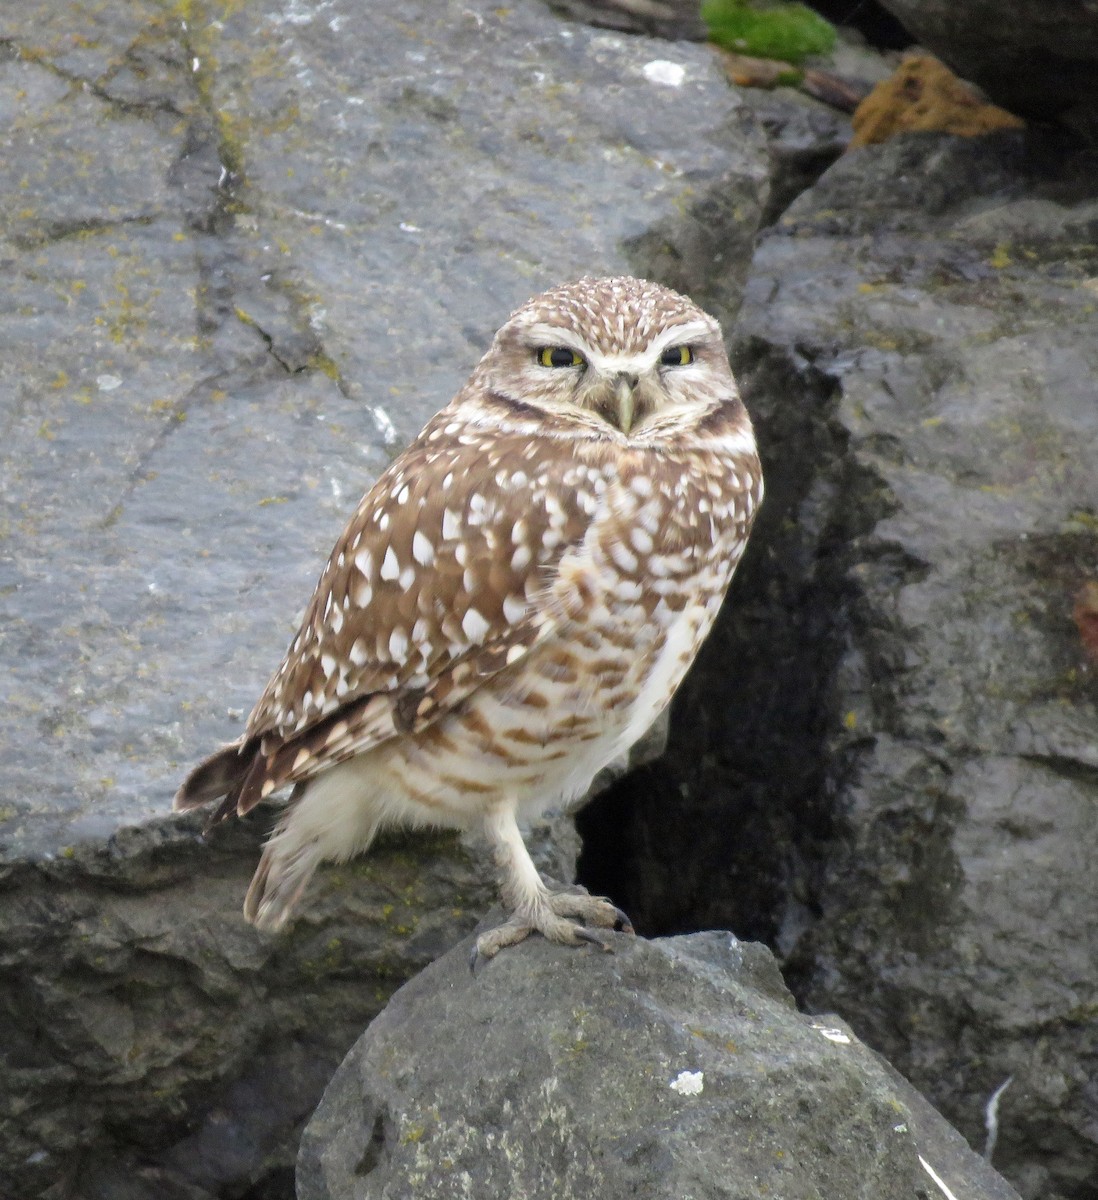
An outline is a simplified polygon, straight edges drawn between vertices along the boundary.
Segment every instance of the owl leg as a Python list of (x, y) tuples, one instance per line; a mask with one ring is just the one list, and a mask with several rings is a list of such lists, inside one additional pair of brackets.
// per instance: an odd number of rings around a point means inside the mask
[[(501, 900), (512, 915), (504, 924), (479, 936), (474, 948), (471, 962), (474, 967), (479, 958), (491, 958), (504, 947), (518, 943), (534, 932), (539, 932), (548, 940), (570, 945), (590, 942), (609, 952), (611, 946), (587, 926), (633, 931), (626, 915), (608, 900), (582, 893), (550, 891), (541, 878), (522, 839), (513, 810), (503, 809), (491, 812), (485, 819), (485, 829), (493, 848), (494, 860), (501, 873)], [(577, 918), (586, 924), (580, 925), (568, 918)]]

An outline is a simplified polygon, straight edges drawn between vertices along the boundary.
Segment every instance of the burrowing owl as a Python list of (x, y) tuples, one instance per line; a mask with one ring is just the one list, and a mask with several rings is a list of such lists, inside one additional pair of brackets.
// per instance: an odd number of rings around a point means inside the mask
[(600, 940), (587, 928), (620, 925), (624, 916), (607, 900), (547, 889), (528, 855), (517, 821), (584, 792), (597, 771), (629, 748), (668, 704), (715, 618), (762, 497), (762, 479), (751, 426), (728, 364), (718, 324), (686, 298), (649, 281), (589, 278), (545, 292), (512, 314), (463, 388), (368, 490), (331, 553), (297, 635), (250, 717), (243, 737), (196, 767), (175, 797), (176, 810), (221, 800), (211, 824), (294, 785), (245, 898), (244, 915), (261, 928), (276, 929), (286, 921), (318, 864), (365, 851), (380, 828), (396, 826), (481, 826), (492, 844), (510, 920), (480, 938), (476, 949), (485, 957), (537, 930), (554, 941)]

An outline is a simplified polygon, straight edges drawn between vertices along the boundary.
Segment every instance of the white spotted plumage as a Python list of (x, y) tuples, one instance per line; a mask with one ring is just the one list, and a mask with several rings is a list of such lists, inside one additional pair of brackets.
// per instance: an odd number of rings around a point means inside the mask
[(511, 315), (465, 386), (364, 496), (326, 565), (298, 635), (250, 717), (244, 738), (196, 768), (176, 796), (179, 809), (223, 798), (213, 820), (242, 811), (290, 784), (295, 790), (266, 849), (245, 903), (246, 916), (270, 929), (285, 922), (318, 862), (357, 854), (383, 825), (482, 825), (493, 842), (511, 920), (478, 942), (486, 956), (535, 929), (560, 942), (579, 938), (572, 918), (603, 926), (622, 916), (606, 901), (551, 893), (537, 877), (515, 826), (517, 817), (580, 794), (600, 768), (626, 751), (668, 703), (710, 627), (745, 543), (763, 487), (751, 427), (729, 369), (717, 324), (687, 299), (645, 280), (582, 280), (542, 294)]

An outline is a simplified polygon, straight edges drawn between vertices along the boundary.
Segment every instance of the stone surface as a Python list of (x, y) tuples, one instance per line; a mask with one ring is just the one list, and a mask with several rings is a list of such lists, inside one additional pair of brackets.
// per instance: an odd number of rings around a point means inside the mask
[[(18, 853), (44, 853), (159, 812), (194, 755), (233, 736), (280, 655), (322, 559), (350, 508), (387, 456), (451, 395), (511, 308), (551, 280), (645, 264), (691, 282), (717, 259), (731, 295), (752, 239), (765, 180), (764, 151), (704, 48), (655, 43), (562, 23), (533, 2), (506, 11), (428, 3), (396, 15), (354, 4), (242, 6), (202, 25), (135, 2), (114, 12), (41, 0), (0, 16), (0, 32), (22, 55), (2, 63), (13, 117), (6, 133), (5, 253), (10, 262), (1, 379), (8, 418), (3, 487), (9, 535), (3, 613), (8, 639), (3, 752), (9, 784), (0, 837)], [(653, 61), (677, 68), (668, 84)]]
[(700, 14), (700, 0), (547, 0), (553, 11), (561, 15), (599, 27), (637, 34), (648, 34), (673, 40), (706, 40), (706, 29)]
[[(768, 185), (764, 138), (703, 47), (650, 41), (562, 22), (537, 1), (388, 4), (341, 0), (166, 5), (151, 0), (33, 0), (0, 7), (0, 253), (5, 269), (0, 336), (2, 554), (0, 597), (3, 792), (0, 796), (0, 1006), (9, 1035), (0, 1042), (0, 1195), (285, 1196), (296, 1134), (329, 1069), (399, 982), (466, 933), (492, 894), (486, 865), (450, 840), (415, 839), (324, 877), (297, 928), (281, 941), (259, 938), (237, 915), (267, 817), (198, 843), (195, 825), (162, 820), (183, 771), (218, 743), (232, 738), (282, 652), (331, 543), (360, 494), (398, 446), (450, 396), (511, 308), (547, 284), (586, 272), (643, 271), (719, 307), (738, 295)], [(538, 851), (556, 875), (568, 877), (573, 851), (565, 827)]]
[(1007, 9), (997, 0), (882, 0), (883, 6), (894, 14), (918, 42), (940, 57), (963, 78), (980, 85), (994, 101), (1023, 116), (1041, 118), (1058, 117), (1086, 132), (1091, 138), (1098, 137), (1098, 8), (1088, 0), (1014, 0)]
[[(10, 865), (0, 875), (4, 920), (0, 999), (5, 1029), (0, 1117), (0, 1194), (12, 1198), (80, 1196), (82, 1200), (151, 1200), (155, 1197), (237, 1195), (251, 1187), (262, 1197), (287, 1196), (297, 1133), (346, 1048), (404, 979), (443, 953), (494, 900), (494, 887), (480, 854), (446, 836), (385, 840), (369, 856), (318, 878), (308, 910), (286, 938), (260, 938), (237, 914), (253, 867), (264, 822), (246, 821), (204, 844), (193, 822), (167, 822), (117, 834), (104, 848), (84, 844), (65, 862)], [(569, 878), (576, 846), (567, 825), (539, 830), (531, 842), (540, 865), (556, 877)]]
[(342, 1063), (304, 1134), (298, 1166), (299, 1200), (440, 1200), (474, 1195), (485, 1200), (530, 1196), (682, 1199), (781, 1195), (785, 1200), (922, 1197), (936, 1194), (927, 1165), (959, 1195), (976, 1200), (1009, 1200), (1015, 1194), (924, 1102), (909, 1103), (911, 1092), (835, 1019), (798, 1015), (767, 950), (714, 932), (653, 942), (614, 936), (615, 954), (568, 954), (539, 940), (505, 953), (470, 976), (466, 946), (453, 951), (400, 990)]
[(1098, 879), (1089, 862), (1098, 827), (1098, 680), (1079, 619), (1079, 599), (1098, 576), (1098, 480), (1089, 450), (1098, 440), (1098, 263), (1093, 175), (1050, 177), (1043, 152), (1016, 135), (972, 139), (911, 135), (845, 155), (760, 240), (738, 324), (733, 358), (758, 428), (769, 493), (717, 633), (674, 706), (669, 757), (616, 788), (581, 817), (583, 882), (614, 894), (644, 933), (723, 925), (779, 948), (792, 989), (809, 1011), (837, 1010), (981, 1149), (988, 1138), (986, 1107), (1002, 1083), (994, 1161), (1027, 1198), (1094, 1200), (1098, 1113), (1092, 1082), (1098, 1072)]
[(769, 190), (760, 223), (765, 227), (772, 224), (798, 195), (814, 183), (848, 146), (851, 136), (851, 122), (848, 116), (794, 89), (781, 87), (773, 90), (750, 88), (744, 90), (743, 95), (766, 138), (770, 164)]

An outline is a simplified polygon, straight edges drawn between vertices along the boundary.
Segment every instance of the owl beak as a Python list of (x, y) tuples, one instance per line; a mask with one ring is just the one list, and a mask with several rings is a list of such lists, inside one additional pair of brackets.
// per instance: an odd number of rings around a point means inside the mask
[(618, 424), (623, 433), (629, 434), (635, 419), (635, 392), (638, 382), (638, 378), (635, 374), (619, 373), (614, 380), (614, 391), (618, 415)]

